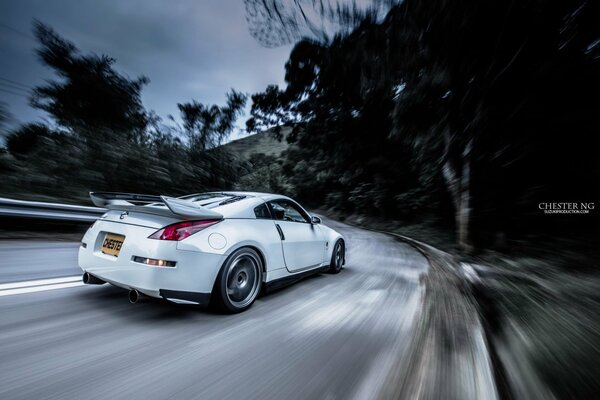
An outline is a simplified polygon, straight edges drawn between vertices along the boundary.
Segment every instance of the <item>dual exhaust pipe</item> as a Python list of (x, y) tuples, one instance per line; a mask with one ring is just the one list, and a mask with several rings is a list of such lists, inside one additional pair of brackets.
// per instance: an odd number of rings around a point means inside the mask
[(82, 280), (84, 284), (102, 285), (102, 284), (106, 283), (106, 282), (86, 272), (85, 272), (82, 277)]
[[(82, 280), (84, 284), (99, 285), (105, 284), (106, 282), (86, 272), (82, 275)], [(133, 304), (137, 303), (141, 299), (141, 295), (138, 291), (134, 289), (130, 289), (128, 296), (129, 301)]]

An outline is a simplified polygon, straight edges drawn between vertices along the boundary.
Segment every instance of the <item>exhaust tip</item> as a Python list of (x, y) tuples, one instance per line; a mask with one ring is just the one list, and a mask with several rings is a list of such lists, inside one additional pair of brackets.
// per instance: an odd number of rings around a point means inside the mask
[(82, 280), (84, 284), (102, 285), (102, 284), (106, 283), (106, 282), (86, 272), (85, 272), (82, 277)]
[(134, 304), (138, 302), (140, 297), (140, 295), (138, 291), (134, 289), (132, 289), (129, 291), (128, 298), (130, 302), (130, 303)]

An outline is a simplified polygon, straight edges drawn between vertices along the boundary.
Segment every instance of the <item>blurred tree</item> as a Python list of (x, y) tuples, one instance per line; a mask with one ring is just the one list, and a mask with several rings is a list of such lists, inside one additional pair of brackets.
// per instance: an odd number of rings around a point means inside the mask
[(401, 0), (370, 0), (366, 1), (346, 0), (244, 0), (250, 33), (263, 45), (267, 47), (273, 47), (297, 42), (304, 39), (312, 40), (325, 44), (336, 36), (347, 35), (366, 20), (374, 21), (383, 18), (392, 6), (402, 2)]
[[(367, 13), (360, 24), (348, 23), (349, 29), (331, 39), (307, 32), (306, 25), (319, 26), (304, 20), (306, 2), (247, 1), (248, 19), (267, 20), (262, 29), (251, 31), (265, 45), (277, 44), (275, 39), (294, 40), (299, 34), (312, 37), (296, 43), (286, 66), (286, 89), (270, 87), (263, 93), (254, 95), (249, 130), (277, 125), (294, 125), (296, 147), (287, 154), (296, 164), (283, 167), (301, 195), (325, 196), (351, 206), (373, 204), (372, 210), (382, 210), (396, 199), (417, 208), (427, 204), (444, 204), (448, 198), (453, 205), (458, 242), (463, 250), (470, 250), (474, 223), (482, 238), (489, 230), (501, 237), (508, 227), (522, 229), (523, 218), (537, 211), (535, 199), (567, 197), (594, 198), (593, 180), (598, 177), (598, 164), (587, 145), (600, 121), (592, 116), (598, 105), (600, 26), (593, 22), (599, 16), (597, 3), (587, 1), (549, 2), (496, 1), (492, 2), (432, 0), (406, 1), (392, 8), (380, 23), (375, 13)], [(320, 2), (311, 2), (317, 5), (316, 15), (328, 18), (336, 12)], [(444, 187), (445, 193), (435, 190)]]
[(132, 80), (115, 71), (113, 67), (115, 60), (105, 55), (98, 56), (94, 54), (82, 55), (73, 43), (61, 37), (50, 27), (38, 21), (34, 21), (34, 33), (40, 44), (37, 53), (41, 61), (47, 66), (53, 69), (60, 79), (51, 81), (44, 85), (35, 88), (31, 100), (32, 106), (48, 112), (58, 124), (80, 134), (101, 135), (114, 134), (134, 138), (143, 134), (148, 121), (140, 96), (142, 87), (149, 82), (148, 78), (142, 77)]
[[(440, 158), (444, 180), (455, 207), (458, 242), (464, 250), (470, 250), (473, 217), (478, 221), (479, 236), (488, 231), (501, 238), (512, 221), (513, 226), (522, 224), (522, 218), (533, 211), (537, 203), (532, 198), (563, 196), (586, 198), (590, 197), (592, 185), (581, 182), (581, 177), (593, 177), (592, 155), (578, 144), (592, 140), (593, 125), (600, 128), (592, 110), (599, 105), (595, 95), (600, 81), (598, 58), (594, 59), (589, 48), (600, 36), (600, 28), (592, 23), (592, 15), (600, 16), (598, 6), (586, 1), (560, 2), (468, 2), (462, 5), (442, 0), (407, 2), (390, 13), (387, 24), (394, 44), (390, 58), (399, 71), (398, 76), (403, 89), (396, 98), (394, 133), (407, 137), (429, 135), (443, 140)], [(569, 160), (578, 159), (587, 164), (585, 174), (571, 169)], [(564, 185), (568, 181), (580, 180), (579, 185)], [(520, 209), (523, 203), (530, 211)], [(420, 151), (431, 152), (426, 148), (420, 147)]]
[(15, 157), (24, 157), (33, 152), (39, 145), (42, 139), (50, 137), (54, 134), (47, 126), (37, 123), (33, 123), (24, 125), (8, 135), (6, 139), (6, 146), (8, 151)]
[(59, 78), (35, 89), (32, 100), (33, 105), (48, 112), (57, 123), (52, 127), (41, 124), (26, 124), (10, 133), (7, 140), (7, 151), (0, 154), (0, 192), (11, 197), (67, 199), (81, 201), (87, 199), (87, 193), (92, 190), (120, 191), (178, 195), (210, 189), (223, 190), (231, 187), (239, 178), (241, 165), (225, 150), (212, 148), (222, 143), (234, 128), (236, 119), (242, 112), (247, 96), (233, 90), (227, 96), (227, 103), (224, 107), (202, 105), (196, 102), (180, 105), (185, 128), (190, 137), (190, 146), (179, 140), (181, 128), (163, 124), (154, 112), (145, 110), (141, 100), (141, 91), (147, 79), (143, 77), (133, 81), (115, 71), (113, 59), (107, 56), (82, 55), (74, 44), (56, 34), (51, 28), (36, 21), (34, 25), (34, 32), (40, 43), (38, 54), (43, 63), (58, 74)]
[(236, 120), (243, 112), (247, 98), (245, 94), (232, 90), (227, 95), (226, 105), (222, 107), (215, 105), (205, 105), (196, 101), (178, 104), (185, 132), (189, 139), (190, 147), (195, 150), (204, 151), (222, 144), (232, 131), (234, 129)]
[(337, 37), (327, 46), (309, 39), (298, 42), (294, 47), (286, 64), (286, 90), (271, 86), (264, 92), (254, 95), (248, 129), (260, 130), (273, 126), (290, 125), (295, 127), (287, 139), (296, 145), (287, 152), (283, 169), (293, 187), (293, 193), (314, 206), (326, 205), (351, 212), (370, 213), (383, 216), (400, 215), (410, 218), (406, 208), (399, 207), (394, 197), (418, 185), (418, 178), (409, 165), (407, 154), (400, 152), (397, 140), (389, 136), (391, 125), (390, 115), (394, 104), (390, 87), (377, 81), (378, 77), (387, 77), (377, 69), (386, 66), (375, 62), (368, 71), (362, 67), (361, 57), (365, 58), (365, 64), (375, 60), (381, 48), (373, 38), (373, 22), (367, 21), (347, 38)]

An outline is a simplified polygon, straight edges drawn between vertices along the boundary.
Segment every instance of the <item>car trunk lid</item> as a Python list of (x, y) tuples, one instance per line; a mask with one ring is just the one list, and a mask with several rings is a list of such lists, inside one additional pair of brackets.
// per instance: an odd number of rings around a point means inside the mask
[(163, 227), (174, 223), (181, 220), (180, 218), (171, 217), (140, 211), (130, 210), (132, 211), (122, 210), (110, 210), (99, 219), (102, 221), (107, 221), (125, 224), (159, 229)]

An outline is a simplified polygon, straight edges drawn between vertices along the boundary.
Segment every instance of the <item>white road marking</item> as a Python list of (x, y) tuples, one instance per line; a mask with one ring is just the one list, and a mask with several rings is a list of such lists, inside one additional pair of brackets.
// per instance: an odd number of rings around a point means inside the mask
[(0, 297), (5, 296), (28, 293), (59, 289), (79, 286), (84, 285), (81, 279), (81, 276), (71, 276), (67, 277), (56, 278), (15, 282), (0, 284)]

